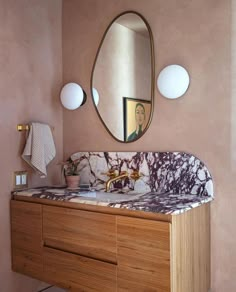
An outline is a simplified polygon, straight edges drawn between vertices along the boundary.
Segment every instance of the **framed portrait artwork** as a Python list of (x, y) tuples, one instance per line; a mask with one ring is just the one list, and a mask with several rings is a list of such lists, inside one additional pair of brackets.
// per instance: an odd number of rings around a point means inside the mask
[(129, 142), (130, 142), (137, 139), (138, 137), (142, 135), (142, 133), (146, 128), (150, 116), (151, 106), (151, 102), (147, 100), (131, 98), (127, 97), (123, 97), (123, 102), (124, 124), (124, 141)]

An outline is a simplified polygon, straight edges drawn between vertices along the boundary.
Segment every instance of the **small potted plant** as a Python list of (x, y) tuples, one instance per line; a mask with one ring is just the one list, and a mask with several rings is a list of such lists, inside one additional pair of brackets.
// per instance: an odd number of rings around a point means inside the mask
[(62, 172), (65, 178), (66, 182), (68, 188), (78, 188), (79, 184), (79, 179), (80, 179), (79, 175), (78, 166), (80, 162), (80, 160), (79, 159), (75, 160), (72, 160), (71, 158), (64, 162), (60, 163), (62, 166)]

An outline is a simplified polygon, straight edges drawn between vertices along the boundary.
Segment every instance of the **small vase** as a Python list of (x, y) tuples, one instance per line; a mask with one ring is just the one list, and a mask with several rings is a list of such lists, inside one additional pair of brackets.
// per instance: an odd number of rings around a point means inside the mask
[(64, 177), (66, 178), (67, 187), (70, 188), (74, 188), (72, 189), (78, 188), (79, 184), (79, 175), (75, 175), (73, 176), (68, 176)]

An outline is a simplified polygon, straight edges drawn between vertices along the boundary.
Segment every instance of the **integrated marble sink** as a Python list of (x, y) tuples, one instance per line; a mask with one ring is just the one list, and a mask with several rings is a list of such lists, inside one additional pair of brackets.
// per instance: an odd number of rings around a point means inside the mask
[(100, 191), (81, 191), (77, 192), (71, 192), (71, 194), (75, 195), (79, 198), (86, 198), (86, 200), (98, 201), (103, 202), (111, 203), (116, 202), (121, 202), (135, 199), (142, 195), (141, 193), (124, 194), (108, 192)]

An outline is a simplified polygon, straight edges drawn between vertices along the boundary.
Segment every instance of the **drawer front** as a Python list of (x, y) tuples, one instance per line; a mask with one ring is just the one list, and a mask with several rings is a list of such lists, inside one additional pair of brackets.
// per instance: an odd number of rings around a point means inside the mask
[(117, 219), (117, 232), (118, 266), (118, 291), (146, 291), (170, 292), (170, 224), (166, 222), (162, 222), (118, 216)]
[(50, 279), (50, 282), (61, 287), (63, 287), (72, 291), (81, 291), (85, 292), (96, 291), (107, 291), (111, 292), (116, 291), (117, 267), (115, 264), (111, 264), (77, 255), (68, 253), (45, 247), (44, 248), (44, 260), (45, 268), (44, 270), (46, 278)]
[(116, 217), (111, 215), (97, 213), (86, 211), (77, 210), (65, 208), (47, 206), (43, 206), (43, 233), (44, 245), (62, 250), (97, 259), (107, 261), (113, 263), (117, 263), (116, 233)]
[(17, 201), (11, 200), (11, 225), (12, 259), (12, 267), (14, 271), (26, 274), (31, 276), (41, 278), (43, 271), (42, 246), (42, 206), (37, 204), (28, 203)]

